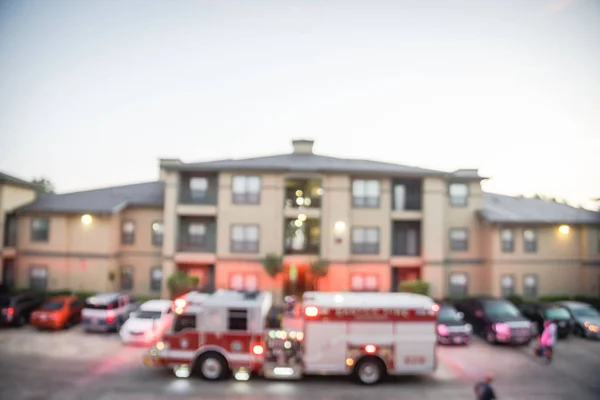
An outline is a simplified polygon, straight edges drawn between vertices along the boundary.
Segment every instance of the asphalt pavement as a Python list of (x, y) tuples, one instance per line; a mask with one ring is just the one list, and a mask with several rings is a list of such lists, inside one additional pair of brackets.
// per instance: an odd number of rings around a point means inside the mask
[(545, 365), (533, 356), (532, 348), (516, 348), (505, 346), (490, 346), (478, 339), (469, 347), (440, 347), (438, 352), (439, 366), (435, 374), (429, 376), (394, 379), (374, 387), (361, 387), (345, 378), (311, 378), (298, 382), (266, 381), (258, 378), (245, 382), (228, 381), (215, 383), (194, 379), (177, 379), (171, 372), (143, 367), (141, 360), (144, 349), (122, 345), (117, 335), (85, 334), (78, 328), (60, 332), (38, 332), (30, 327), (0, 331), (0, 399), (21, 400), (144, 400), (230, 399), (250, 400), (257, 399), (362, 399), (375, 396), (379, 399), (470, 399), (474, 397), (472, 388), (475, 381), (488, 371), (496, 377), (495, 387), (501, 399), (600, 399), (600, 382), (597, 373), (600, 362), (600, 343), (575, 338), (559, 343), (553, 365)]

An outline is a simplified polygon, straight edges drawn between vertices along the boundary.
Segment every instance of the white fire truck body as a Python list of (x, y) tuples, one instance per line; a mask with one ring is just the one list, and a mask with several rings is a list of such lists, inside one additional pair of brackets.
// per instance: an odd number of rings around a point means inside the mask
[(225, 377), (228, 372), (233, 372), (236, 379), (245, 380), (254, 372), (272, 379), (300, 379), (303, 374), (354, 375), (364, 384), (375, 384), (386, 374), (398, 375), (432, 372), (436, 366), (435, 346), (436, 304), (426, 296), (401, 293), (338, 293), (306, 292), (303, 297), (303, 317), (295, 330), (265, 329), (268, 314), (272, 304), (271, 294), (265, 292), (249, 293), (220, 290), (211, 295), (192, 293), (175, 301), (176, 319), (172, 326), (144, 359), (146, 365), (157, 365), (173, 368), (177, 376), (186, 377), (196, 370), (204, 379), (213, 380)]

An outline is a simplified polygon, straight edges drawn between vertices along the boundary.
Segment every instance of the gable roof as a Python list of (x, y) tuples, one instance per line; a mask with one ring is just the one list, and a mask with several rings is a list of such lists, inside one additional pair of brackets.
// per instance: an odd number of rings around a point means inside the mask
[(490, 222), (507, 223), (558, 224), (562, 223), (579, 224), (600, 224), (600, 212), (592, 211), (567, 205), (541, 199), (534, 198), (514, 197), (504, 195), (489, 193), (484, 193), (484, 208), (478, 213), (482, 218)]
[(176, 163), (170, 162), (161, 164), (161, 168), (185, 171), (217, 171), (240, 170), (295, 172), (308, 172), (371, 173), (385, 175), (446, 175), (446, 172), (416, 167), (370, 160), (339, 158), (314, 154), (296, 153), (242, 159), (231, 159), (191, 163)]
[(7, 174), (2, 172), (0, 172), (0, 183), (4, 182), (15, 185), (32, 189), (34, 190), (39, 189), (39, 186), (31, 182), (26, 181), (21, 179)]
[(17, 213), (36, 212), (71, 213), (110, 214), (118, 212), (128, 206), (162, 206), (164, 201), (164, 184), (160, 181), (149, 182), (120, 186), (62, 194), (46, 194), (41, 196), (33, 202), (17, 209)]

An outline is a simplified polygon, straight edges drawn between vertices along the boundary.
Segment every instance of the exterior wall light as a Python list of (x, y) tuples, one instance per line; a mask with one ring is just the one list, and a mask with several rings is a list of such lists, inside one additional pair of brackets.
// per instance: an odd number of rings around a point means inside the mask
[(89, 225), (92, 223), (93, 219), (91, 215), (87, 214), (81, 216), (81, 223), (84, 225)]
[(334, 226), (334, 234), (335, 242), (337, 243), (341, 243), (346, 228), (346, 224), (342, 221), (337, 221)]
[(559, 230), (559, 234), (560, 233), (563, 235), (568, 235), (570, 232), (570, 227), (567, 225), (561, 225), (558, 230)]

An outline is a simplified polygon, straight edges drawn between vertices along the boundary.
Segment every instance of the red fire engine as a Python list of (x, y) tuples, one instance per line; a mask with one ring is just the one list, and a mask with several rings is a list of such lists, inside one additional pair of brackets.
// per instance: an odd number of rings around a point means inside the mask
[(172, 368), (177, 376), (186, 377), (196, 373), (207, 380), (219, 380), (231, 375), (240, 380), (248, 380), (252, 372), (270, 379), (299, 379), (304, 375), (354, 375), (361, 383), (370, 385), (379, 382), (386, 374), (394, 375), (429, 373), (436, 369), (436, 312), (438, 307), (430, 297), (405, 293), (340, 293), (308, 292), (303, 295), (303, 316), (299, 323), (283, 324), (296, 327), (285, 329), (278, 327), (271, 330), (266, 321), (272, 306), (272, 298), (269, 292), (242, 292), (219, 290), (212, 294), (190, 293), (174, 302), (176, 317), (172, 326), (144, 358), (145, 365)]

